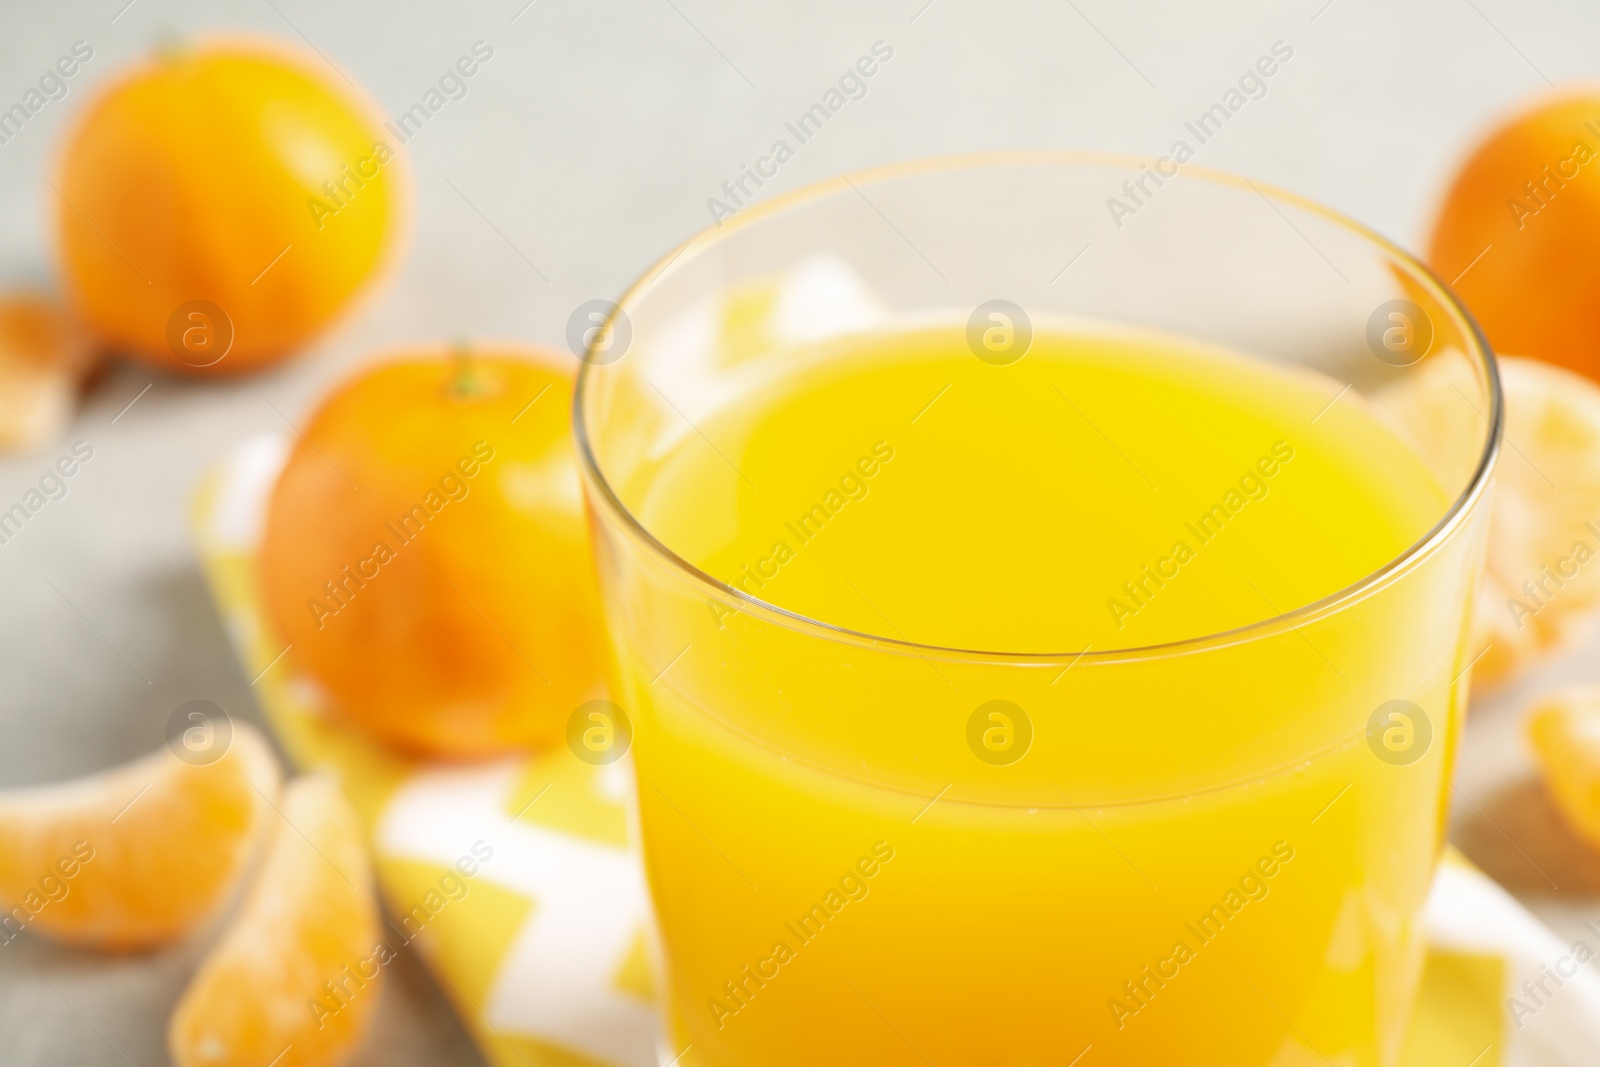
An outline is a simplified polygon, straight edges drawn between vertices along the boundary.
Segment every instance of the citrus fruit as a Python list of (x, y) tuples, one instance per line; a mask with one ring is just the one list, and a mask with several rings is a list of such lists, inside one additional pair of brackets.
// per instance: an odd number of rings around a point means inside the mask
[(1600, 848), (1600, 685), (1565, 689), (1549, 694), (1533, 709), (1528, 722), (1529, 737), (1542, 770), (1546, 787), (1558, 809), (1576, 832)]
[(325, 329), (347, 306), (395, 246), (405, 182), (398, 144), (349, 85), (327, 65), (262, 39), (176, 45), (135, 68), (94, 99), (70, 133), (52, 185), (60, 253), (70, 295), (93, 331), (107, 344), (162, 367), (199, 373), (242, 372), (284, 357)]
[(55, 436), (70, 419), (78, 383), (90, 367), (90, 350), (83, 335), (53, 303), (35, 294), (16, 293), (0, 296), (0, 449), (26, 448)]
[(292, 781), (284, 791), (281, 812), (264, 866), (240, 909), (183, 994), (168, 1025), (168, 1049), (176, 1067), (315, 1067), (341, 1063), (359, 1045), (377, 1006), (385, 967), (395, 953), (382, 939), (370, 868), (357, 816), (332, 778), (313, 776)]
[[(1568, 370), (1535, 360), (1503, 356), (1499, 361), (1505, 403), (1503, 444), (1496, 473), (1485, 568), (1476, 597), (1472, 655), (1482, 654), (1473, 671), (1474, 684), (1485, 686), (1502, 682), (1536, 658), (1571, 641), (1591, 623), (1600, 608), (1600, 386)], [(1429, 360), (1379, 398), (1379, 405), (1393, 416), (1424, 455), (1444, 470), (1447, 484), (1463, 485), (1469, 472), (1448, 469), (1464, 457), (1477, 457), (1473, 442), (1482, 432), (1486, 413), (1473, 411), (1474, 372), (1463, 359), (1446, 357)]]
[(367, 371), (335, 392), (305, 425), (270, 499), (259, 562), (265, 607), (291, 658), (326, 689), (334, 709), (387, 743), (421, 753), (465, 757), (553, 741), (576, 706), (599, 693), (602, 651), (598, 601), (570, 434), (571, 378), (524, 351), (496, 350), (447, 357), (443, 352), (404, 357)]
[(1494, 350), (1543, 359), (1600, 379), (1600, 205), (1600, 93), (1589, 91), (1550, 98), (1496, 128), (1463, 165), (1446, 197), (1434, 227), (1428, 257), (1432, 269), (1455, 288), (1477, 318)]
[(234, 724), (227, 750), (209, 762), (189, 762), (165, 748), (124, 765), (69, 782), (0, 792), (0, 901), (8, 908), (3, 931), (7, 940), (23, 929), (32, 929), (67, 942), (105, 949), (139, 949), (174, 940), (208, 918), (238, 879), (270, 814), (279, 779), (277, 761), (259, 734), (245, 724)]

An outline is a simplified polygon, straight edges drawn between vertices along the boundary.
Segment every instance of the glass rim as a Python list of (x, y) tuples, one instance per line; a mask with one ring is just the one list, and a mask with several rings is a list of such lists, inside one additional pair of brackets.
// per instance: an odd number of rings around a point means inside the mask
[[(573, 393), (572, 421), (582, 477), (596, 499), (645, 550), (709, 595), (777, 624), (825, 639), (919, 656), (1025, 665), (1087, 664), (1165, 658), (1243, 643), (1283, 631), (1346, 608), (1383, 589), (1433, 553), (1461, 525), (1487, 490), (1503, 438), (1504, 396), (1495, 355), (1473, 315), (1428, 265), (1373, 229), (1332, 208), (1288, 190), (1226, 171), (1185, 163), (1177, 177), (1249, 191), (1331, 222), (1404, 266), (1445, 309), (1460, 320), (1469, 360), (1482, 371), (1489, 394), (1489, 431), (1471, 478), (1439, 520), (1413, 543), (1378, 568), (1330, 594), (1290, 610), (1221, 631), (1147, 645), (1096, 650), (1030, 651), (972, 649), (939, 645), (870, 633), (814, 618), (744, 592), (697, 567), (662, 543), (619, 498), (594, 453), (584, 408), (594, 377), (609, 367), (584, 357)], [(623, 292), (607, 320), (638, 304), (660, 278), (730, 236), (767, 218), (867, 185), (940, 172), (1026, 166), (1066, 166), (1132, 169), (1156, 164), (1156, 157), (1104, 152), (1041, 149), (949, 154), (870, 167), (814, 182), (741, 209), (738, 214), (697, 232), (651, 266)], [(595, 332), (590, 349), (603, 338), (604, 330)]]

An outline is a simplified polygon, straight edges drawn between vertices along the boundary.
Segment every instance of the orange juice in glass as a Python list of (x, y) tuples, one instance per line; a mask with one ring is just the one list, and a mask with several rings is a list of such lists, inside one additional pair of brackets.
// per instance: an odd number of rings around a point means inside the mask
[[(1465, 313), (1419, 264), (1361, 227), (1293, 196), (1191, 168), (1117, 228), (1103, 202), (1141, 162), (1062, 153), (932, 161), (853, 176), (773, 202), (692, 241), (630, 292), (579, 380), (579, 434), (614, 651), (617, 700), (632, 719), (641, 841), (657, 916), (669, 1031), (663, 1062), (729, 1067), (817, 1064), (1266, 1064), (1393, 1064), (1421, 963), (1418, 916), (1438, 853), (1467, 663), (1467, 605), (1482, 549), (1483, 499), (1496, 448), (1500, 396), (1491, 357)], [(1461, 397), (1458, 456), (1425, 462), (1383, 402), (1426, 359), (1469, 363), (1479, 395)]]

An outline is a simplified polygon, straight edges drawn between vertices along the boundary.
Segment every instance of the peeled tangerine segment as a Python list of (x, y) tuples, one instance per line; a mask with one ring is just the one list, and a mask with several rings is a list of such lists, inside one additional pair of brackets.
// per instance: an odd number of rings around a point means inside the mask
[(240, 910), (183, 995), (169, 1024), (168, 1039), (172, 1061), (178, 1067), (328, 1067), (343, 1062), (358, 1046), (377, 1008), (383, 969), (395, 954), (382, 940), (370, 866), (358, 817), (332, 778), (316, 776), (295, 780), (286, 788), (277, 827), (263, 868)]
[(1529, 735), (1543, 771), (1546, 785), (1558, 808), (1575, 831), (1600, 848), (1600, 685), (1565, 689), (1548, 695), (1534, 708), (1529, 721)]
[(86, 338), (57, 307), (42, 297), (26, 293), (0, 294), (0, 450), (23, 449), (38, 445), (59, 434), (70, 418), (80, 380), (88, 370), (92, 355)]
[(5, 941), (28, 929), (71, 943), (105, 949), (141, 949), (174, 940), (208, 919), (237, 881), (272, 810), (269, 800), (279, 787), (279, 768), (263, 737), (245, 724), (234, 724), (228, 750), (207, 764), (182, 760), (166, 748), (119, 767), (68, 782), (0, 792), (0, 903), (7, 909), (0, 926)]
[[(1486, 566), (1477, 597), (1472, 655), (1487, 650), (1474, 668), (1474, 682), (1483, 686), (1502, 682), (1541, 655), (1576, 638), (1600, 608), (1600, 387), (1581, 375), (1535, 360), (1503, 356), (1499, 361), (1505, 397), (1505, 438), (1496, 474)], [(1447, 354), (1421, 364), (1404, 382), (1380, 395), (1379, 402), (1453, 487), (1464, 485), (1471, 472), (1460, 467), (1464, 458), (1475, 459), (1488, 414), (1471, 368), (1459, 355)]]

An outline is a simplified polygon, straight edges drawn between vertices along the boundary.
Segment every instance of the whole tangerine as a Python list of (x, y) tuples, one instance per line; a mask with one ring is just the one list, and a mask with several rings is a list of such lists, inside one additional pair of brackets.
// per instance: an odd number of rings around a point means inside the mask
[(330, 326), (396, 249), (408, 181), (397, 144), (353, 87), (287, 48), (262, 38), (170, 47), (129, 72), (96, 97), (71, 130), (53, 180), (57, 234), (68, 294), (93, 333), (106, 345), (163, 368), (205, 374), (244, 372), (285, 358)]
[(1600, 92), (1564, 94), (1524, 112), (1494, 130), (1463, 165), (1447, 195), (1434, 228), (1428, 259), (1435, 272), (1453, 285), (1478, 320), (1495, 351), (1543, 359), (1600, 379), (1600, 218)]
[(294, 661), (326, 689), (336, 712), (391, 746), (428, 756), (469, 757), (554, 742), (573, 709), (602, 690), (602, 623), (570, 432), (571, 375), (535, 352), (500, 350), (405, 354), (358, 375), (328, 398), (304, 428), (271, 495), (258, 563), (267, 614)]

